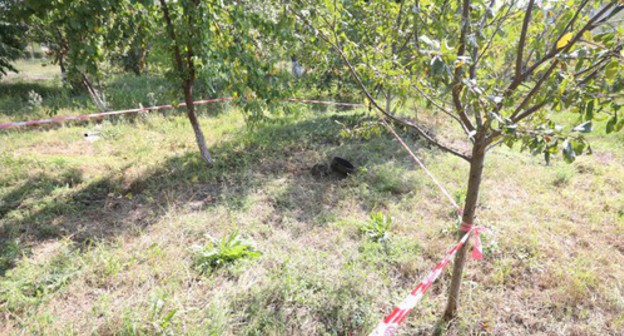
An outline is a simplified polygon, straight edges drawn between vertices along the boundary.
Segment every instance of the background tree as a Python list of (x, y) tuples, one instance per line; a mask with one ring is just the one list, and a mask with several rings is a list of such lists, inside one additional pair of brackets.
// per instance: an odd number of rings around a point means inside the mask
[[(118, 0), (70, 1), (25, 0), (21, 2), (12, 2), (10, 7), (12, 15), (29, 29), (29, 36), (35, 41), (47, 47), (54, 63), (60, 66), (63, 80), (76, 92), (87, 92), (99, 110), (108, 110), (108, 104), (98, 84), (101, 76), (101, 65), (119, 53), (132, 48), (132, 37), (138, 33), (133, 21), (140, 25), (141, 6), (149, 1)], [(124, 35), (130, 38), (120, 39)]]
[[(593, 121), (607, 119), (607, 132), (620, 130), (624, 124), (618, 114), (622, 104), (622, 54), (624, 31), (623, 26), (609, 24), (624, 8), (618, 1), (588, 1), (562, 2), (510, 1), (500, 4), (495, 1), (435, 1), (431, 0), (370, 2), (369, 1), (326, 1), (321, 4), (298, 0), (292, 11), (307, 28), (310, 35), (320, 38), (345, 62), (352, 76), (374, 109), (385, 119), (410, 128), (435, 146), (468, 162), (469, 170), (465, 202), (461, 217), (462, 223), (474, 223), (486, 153), (501, 142), (511, 147), (516, 143), (535, 154), (543, 154), (547, 162), (560, 151), (565, 161), (572, 162), (576, 155), (592, 151), (582, 134), (592, 130)], [(424, 122), (417, 122), (405, 115), (395, 114), (393, 104), (382, 105), (373, 94), (379, 86), (397, 95), (404, 101), (409, 99), (435, 110), (455, 124), (465, 135), (463, 145), (451, 145), (432, 135)], [(447, 306), (444, 315), (446, 322), (456, 315), (466, 251), (465, 245), (456, 255)], [(578, 122), (568, 127), (558, 125), (555, 119), (560, 110), (578, 115)], [(363, 15), (353, 15), (368, 6), (376, 6), (376, 11)], [(407, 27), (396, 23), (406, 21), (413, 23)]]
[(193, 128), (202, 158), (211, 166), (212, 160), (193, 105), (194, 97), (193, 90), (198, 79), (214, 90), (219, 78), (227, 83), (218, 94), (224, 95), (224, 91), (232, 93), (251, 119), (262, 118), (264, 109), (273, 106), (269, 103), (287, 95), (289, 91), (285, 81), (280, 80), (275, 64), (284, 59), (279, 40), (290, 35), (286, 27), (289, 19), (280, 14), (274, 2), (259, 3), (246, 1), (227, 4), (188, 0), (173, 2), (160, 0), (160, 8), (165, 25), (173, 62), (172, 74), (175, 81), (181, 84), (189, 120)]
[(152, 44), (153, 46), (161, 36), (157, 33), (156, 21), (154, 15), (157, 9), (154, 5), (154, 1), (148, 0), (132, 0), (121, 3), (123, 10), (121, 13), (118, 12), (105, 37), (105, 47), (114, 60), (116, 64), (122, 67), (124, 71), (131, 72), (137, 75), (143, 74), (148, 68), (147, 57)]
[(22, 56), (23, 50), (25, 48), (26, 44), (22, 37), (26, 31), (26, 27), (18, 25), (13, 21), (7, 21), (11, 14), (12, 2), (8, 1), (6, 2), (0, 2), (0, 29), (0, 77), (7, 74), (8, 71), (17, 71), (11, 64), (11, 62)]
[(0, 21), (0, 77), (7, 74), (8, 71), (17, 71), (11, 64), (11, 62), (22, 56), (26, 44), (21, 37), (25, 32), (26, 28), (6, 22)]

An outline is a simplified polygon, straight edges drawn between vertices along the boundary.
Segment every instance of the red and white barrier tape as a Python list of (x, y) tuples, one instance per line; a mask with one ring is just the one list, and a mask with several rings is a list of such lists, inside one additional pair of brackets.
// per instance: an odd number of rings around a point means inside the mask
[(479, 233), (487, 229), (480, 227), (475, 227), (468, 224), (462, 223), (460, 230), (466, 232), (459, 241), (447, 254), (441, 262), (437, 264), (433, 270), (425, 276), (415, 289), (387, 316), (380, 322), (370, 336), (390, 336), (394, 335), (403, 321), (411, 311), (418, 303), (432, 284), (436, 281), (446, 267), (452, 260), (456, 254), (468, 240), (472, 233), (474, 236), (472, 257), (478, 259), (482, 259), (483, 255), (481, 241), (480, 243)]
[(296, 98), (290, 98), (286, 101), (297, 102), (312, 104), (331, 105), (335, 106), (356, 107), (366, 107), (366, 105), (364, 104), (355, 103), (333, 102), (326, 101), (312, 100)]
[[(99, 113), (85, 115), (69, 116), (58, 117), (43, 119), (18, 122), (4, 123), (0, 125), (0, 129), (5, 129), (25, 126), (29, 126), (61, 122), (73, 120), (83, 120), (99, 118), (116, 115), (135, 113), (153, 110), (157, 110), (174, 108), (174, 106), (170, 104), (164, 105), (122, 110)], [(233, 99), (229, 97), (224, 98), (194, 101), (193, 105), (199, 105), (229, 101)], [(187, 103), (182, 103), (176, 106), (185, 107)]]
[[(116, 115), (135, 113), (153, 110), (157, 110), (175, 108), (170, 104), (164, 105), (122, 110), (99, 113), (85, 115), (57, 117), (44, 119), (16, 122), (4, 123), (0, 124), (0, 129), (6, 129), (27, 126), (31, 126), (51, 123), (55, 123), (73, 120), (83, 120), (101, 118), (109, 116)], [(290, 98), (285, 101), (298, 102), (310, 104), (318, 104), (351, 107), (366, 107), (362, 104), (324, 101), (302, 99), (298, 98)], [(192, 105), (200, 105), (221, 102), (230, 101), (234, 99), (230, 97), (195, 101)], [(181, 103), (175, 107), (185, 107), (187, 103)]]

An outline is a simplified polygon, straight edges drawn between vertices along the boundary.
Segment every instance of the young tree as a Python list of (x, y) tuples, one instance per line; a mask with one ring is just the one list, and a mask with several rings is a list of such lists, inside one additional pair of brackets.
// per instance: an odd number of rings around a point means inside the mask
[[(624, 126), (624, 120), (618, 114), (622, 104), (622, 71), (624, 27), (612, 23), (612, 19), (623, 12), (624, 5), (617, 1), (545, 1), (523, 0), (502, 2), (470, 0), (450, 1), (437, 0), (393, 1), (325, 1), (322, 5), (302, 0), (292, 6), (292, 12), (309, 28), (309, 34), (325, 41), (332, 51), (340, 56), (369, 102), (384, 119), (412, 129), (435, 146), (464, 160), (469, 164), (465, 204), (461, 214), (462, 223), (474, 223), (486, 155), (494, 146), (503, 143), (511, 147), (516, 143), (536, 154), (543, 154), (547, 162), (560, 150), (566, 162), (572, 162), (576, 155), (592, 151), (582, 134), (591, 131), (593, 120), (608, 117), (607, 132), (619, 130)], [(373, 89), (381, 85), (403, 99), (413, 99), (434, 109), (453, 122), (466, 134), (466, 151), (452, 146), (429, 134), (423, 125), (394, 114), (392, 106), (384, 106), (373, 96)], [(456, 255), (447, 306), (443, 318), (447, 321), (456, 316), (466, 251), (465, 245)], [(560, 127), (549, 116), (560, 111), (577, 113), (579, 122), (571, 127)], [(377, 11), (364, 16), (351, 14), (368, 6), (377, 6)]]
[(104, 37), (114, 21), (125, 13), (124, 6), (128, 3), (123, 0), (71, 1), (56, 1), (36, 0), (12, 1), (11, 6), (12, 15), (29, 29), (30, 38), (48, 47), (54, 62), (60, 65), (63, 80), (75, 91), (84, 91), (88, 92), (97, 108), (104, 111), (108, 108), (104, 97), (94, 84), (99, 75), (99, 64), (108, 58), (109, 50), (105, 48)]
[(216, 2), (214, 3), (196, 0), (182, 0), (175, 2), (160, 0), (160, 6), (166, 29), (173, 60), (173, 74), (176, 81), (181, 84), (188, 116), (194, 131), (201, 155), (206, 162), (211, 166), (212, 160), (193, 106), (193, 89), (198, 80), (205, 80), (210, 88), (218, 78), (225, 79), (227, 84), (219, 94), (230, 91), (246, 112), (248, 119), (261, 119), (263, 109), (267, 107), (269, 102), (289, 94), (283, 82), (273, 79), (277, 71), (273, 65), (280, 60), (281, 40), (287, 38), (288, 32), (283, 29), (286, 25), (287, 17), (278, 15), (276, 2), (241, 1), (229, 3)]

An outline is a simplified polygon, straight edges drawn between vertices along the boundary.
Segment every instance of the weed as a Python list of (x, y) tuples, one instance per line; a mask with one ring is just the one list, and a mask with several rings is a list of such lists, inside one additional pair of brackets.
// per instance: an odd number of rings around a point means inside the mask
[(161, 295), (160, 297), (156, 298), (153, 302), (151, 309), (151, 318), (152, 322), (151, 324), (155, 330), (156, 333), (161, 335), (168, 334), (167, 331), (172, 324), (173, 319), (177, 312), (177, 309), (166, 309), (167, 297), (166, 295)]
[(242, 239), (237, 229), (222, 238), (220, 242), (211, 244), (210, 246), (196, 248), (195, 268), (201, 273), (208, 273), (213, 270), (233, 264), (242, 259), (259, 257), (262, 254), (254, 248), (254, 246)]
[(19, 240), (14, 239), (10, 239), (6, 241), (0, 241), (0, 276), (4, 275), (6, 271), (13, 266), (15, 261), (17, 260), (21, 253), (21, 249)]
[(6, 305), (9, 311), (19, 312), (31, 305), (37, 305), (47, 298), (50, 294), (58, 291), (69, 283), (79, 272), (81, 268), (81, 263), (76, 258), (76, 253), (71, 246), (71, 244), (65, 244), (62, 251), (50, 259), (50, 261), (42, 263), (36, 263), (26, 260), (20, 261), (15, 269), (8, 270), (4, 278), (0, 278), (0, 305)]
[(393, 220), (391, 216), (383, 214), (382, 212), (374, 212), (370, 214), (370, 219), (364, 224), (360, 227), (360, 231), (368, 238), (374, 242), (384, 242), (389, 239), (389, 230), (391, 229)]
[(552, 183), (555, 187), (563, 187), (569, 185), (570, 182), (574, 176), (574, 172), (571, 167), (563, 167), (563, 168), (556, 171), (556, 174), (554, 179)]
[(28, 107), (29, 109), (35, 111), (42, 107), (43, 100), (42, 96), (35, 91), (36, 90), (32, 90), (28, 92)]

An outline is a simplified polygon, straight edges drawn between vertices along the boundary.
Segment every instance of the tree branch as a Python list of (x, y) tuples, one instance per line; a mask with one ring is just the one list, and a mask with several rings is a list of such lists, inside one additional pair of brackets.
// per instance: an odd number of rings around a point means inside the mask
[[(389, 113), (383, 108), (379, 104), (367, 89), (357, 72), (347, 57), (339, 46), (328, 38), (323, 32), (316, 30), (318, 32), (318, 36), (332, 47), (336, 51), (346, 64), (352, 76), (369, 101), (372, 106), (379, 112), (382, 119), (388, 119), (401, 125), (412, 128), (421, 136), (430, 143), (442, 150), (452, 154), (470, 162), (470, 156), (439, 142), (424, 131), (420, 126), (394, 116)], [(314, 27), (303, 17), (291, 9), (295, 15), (299, 17), (308, 27), (314, 30)]]
[(493, 41), (493, 40), (501, 26), (504, 21), (508, 18), (509, 14), (509, 13), (513, 7), (513, 3), (508, 6), (507, 10), (504, 15), (503, 14), (499, 20), (498, 18), (498, 22), (496, 27), (490, 36), (484, 48), (480, 51), (478, 56), (473, 60), (473, 64), (476, 66), (479, 62), (485, 53), (490, 47)]
[[(547, 71), (543, 74), (533, 88), (525, 97), (519, 105), (511, 116), (512, 122), (517, 122), (516, 116), (523, 108), (533, 97), (539, 90), (541, 86), (545, 81), (552, 73), (560, 61), (555, 59)], [(533, 113), (537, 110), (530, 112)]]
[(549, 102), (545, 100), (528, 108), (522, 113), (517, 116), (516, 117), (513, 121), (514, 123), (520, 121), (539, 110), (540, 109), (544, 106)]
[[(469, 131), (473, 131), (474, 127), (467, 115), (462, 105), (461, 98), (462, 84), (461, 86), (462, 67), (456, 67), (454, 74), (454, 79), (452, 85), (452, 92), (453, 102), (455, 106), (455, 109), (463, 123)], [(466, 49), (466, 40), (469, 33), (470, 25), (470, 0), (463, 0), (462, 11), (462, 27), (460, 37), (460, 41), (457, 54), (458, 58), (465, 55)]]
[(172, 21), (170, 17), (169, 10), (165, 0), (160, 0), (161, 7), (166, 24), (166, 28), (170, 38), (173, 42), (174, 54), (175, 61), (178, 69), (177, 69), (181, 74), (184, 70), (184, 65), (181, 54), (176, 35)]
[(415, 85), (413, 86), (416, 90), (416, 91), (430, 103), (444, 113), (459, 123), (459, 124), (467, 135), (471, 134), (470, 133), (470, 132), (463, 123), (460, 118), (447, 109), (436, 101)]
[(520, 78), (522, 71), (522, 63), (523, 53), (526, 41), (526, 36), (529, 24), (531, 19), (532, 11), (534, 4), (534, 0), (530, 0), (527, 6), (524, 17), (517, 52), (516, 61), (515, 78)]

